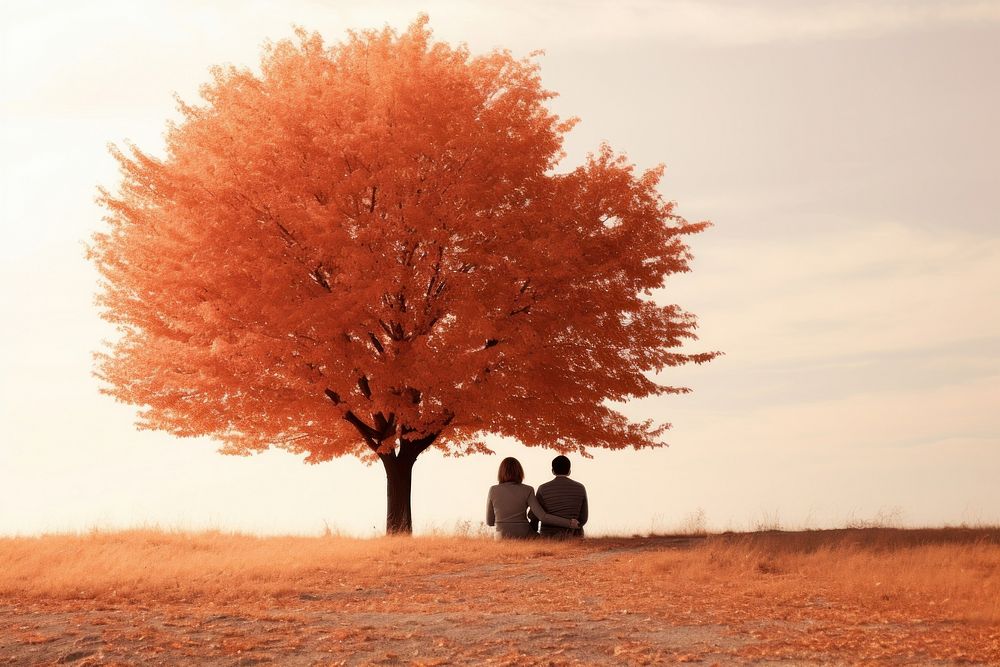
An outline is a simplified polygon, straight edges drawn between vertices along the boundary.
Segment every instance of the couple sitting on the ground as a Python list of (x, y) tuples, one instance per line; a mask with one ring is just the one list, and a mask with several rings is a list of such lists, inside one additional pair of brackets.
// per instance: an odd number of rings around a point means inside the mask
[[(498, 473), (499, 484), (492, 486), (489, 491), (487, 506), (487, 525), (496, 527), (497, 538), (526, 538), (539, 536), (556, 537), (583, 536), (583, 527), (588, 517), (588, 507), (585, 486), (569, 478), (570, 462), (566, 456), (557, 456), (552, 462), (553, 480), (540, 485), (536, 494), (531, 486), (523, 484), (524, 474), (523, 468), (517, 459), (508, 457), (501, 462)], [(539, 534), (539, 520), (542, 527)]]

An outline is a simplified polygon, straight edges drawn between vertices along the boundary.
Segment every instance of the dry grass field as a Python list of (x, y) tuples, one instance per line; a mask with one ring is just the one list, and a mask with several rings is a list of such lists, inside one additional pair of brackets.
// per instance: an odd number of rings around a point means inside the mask
[(358, 540), (339, 537), (265, 538), (217, 533), (124, 532), (0, 539), (0, 664), (328, 665), (379, 664), (445, 665), (450, 664), (530, 665), (703, 663), (707, 664), (1000, 664), (1000, 529), (846, 530), (592, 539), (575, 542), (500, 542), (478, 537), (429, 537)]

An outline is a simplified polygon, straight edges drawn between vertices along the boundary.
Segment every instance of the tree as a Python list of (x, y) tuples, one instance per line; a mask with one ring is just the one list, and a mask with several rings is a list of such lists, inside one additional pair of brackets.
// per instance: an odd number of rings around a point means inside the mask
[(297, 40), (266, 44), (258, 75), (247, 69), (212, 67), (212, 82), (201, 86), (202, 106), (177, 100), (181, 121), (168, 123), (165, 157), (157, 158), (128, 143), (130, 155), (110, 145), (123, 173), (117, 194), (98, 188), (109, 228), (94, 235), (87, 252), (103, 276), (97, 305), (121, 335), (95, 358), (102, 392), (139, 407), (137, 427), (221, 440), (223, 453), (246, 455), (275, 446), (303, 454), (311, 464), (347, 454), (382, 463), (387, 477), (387, 532), (411, 531), (410, 488), (413, 462), (430, 446), (455, 455), (489, 451), (481, 437), (490, 432), (563, 452), (660, 446), (666, 424), (631, 423), (610, 402), (689, 390), (659, 384), (648, 376), (668, 366), (711, 360), (717, 353), (683, 354), (675, 349), (694, 336), (695, 318), (674, 305), (657, 305), (649, 295), (670, 274), (688, 270), (689, 250), (681, 239), (708, 226), (679, 218), (656, 190), (662, 166), (641, 173), (606, 145), (569, 173), (556, 173), (564, 134), (576, 123), (551, 114), (533, 55), (517, 60), (506, 50), (473, 57), (467, 49), (433, 41), (424, 16), (400, 35), (389, 29), (348, 34), (346, 41), (327, 47), (319, 35), (296, 27)]

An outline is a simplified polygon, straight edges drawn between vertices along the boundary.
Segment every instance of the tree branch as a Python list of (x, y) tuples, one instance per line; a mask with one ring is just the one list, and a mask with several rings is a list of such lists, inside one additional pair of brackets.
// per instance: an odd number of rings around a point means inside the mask
[(320, 264), (309, 274), (315, 281), (318, 284), (328, 292), (332, 292), (332, 288), (327, 277), (324, 275), (322, 263)]
[(403, 425), (400, 430), (400, 457), (411, 461), (415, 460), (417, 456), (431, 446), (436, 439), (452, 421), (455, 415), (449, 412), (442, 425), (441, 428), (421, 438), (411, 439), (407, 438), (407, 433), (412, 433), (415, 429)]
[[(359, 432), (369, 448), (378, 453), (381, 443), (385, 436), (380, 439), (381, 433), (364, 422), (354, 414), (352, 410), (347, 410), (344, 414), (344, 419), (353, 425)], [(326, 388), (324, 392), (336, 406), (340, 406), (343, 402), (340, 396), (333, 390)]]
[(382, 344), (373, 332), (368, 332), (369, 338), (373, 346), (379, 354), (384, 354), (385, 350)]

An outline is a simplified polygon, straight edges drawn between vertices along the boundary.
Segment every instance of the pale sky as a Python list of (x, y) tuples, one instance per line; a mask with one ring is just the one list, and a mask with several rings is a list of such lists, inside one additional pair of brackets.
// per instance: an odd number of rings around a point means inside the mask
[[(295, 23), (337, 42), (347, 29), (390, 25), (402, 30), (423, 10), (439, 40), (467, 43), (475, 53), (503, 46), (520, 55), (543, 48), (542, 77), (557, 113), (583, 119), (567, 138), (567, 169), (605, 140), (642, 168), (666, 163), (662, 192), (690, 220), (710, 219), (716, 226), (692, 238), (693, 273), (672, 278), (659, 298), (698, 314), (701, 338), (690, 351), (721, 349), (727, 354), (706, 366), (672, 369), (662, 380), (695, 392), (629, 404), (628, 414), (672, 422), (668, 449), (574, 457), (574, 477), (589, 487), (592, 534), (662, 531), (681, 526), (701, 508), (710, 528), (741, 530), (767, 523), (816, 528), (887, 517), (903, 525), (1000, 523), (1000, 215), (1000, 2), (344, 2), (16, 2), (2, 0), (0, 313), (0, 535), (145, 525), (311, 535), (329, 527), (356, 535), (377, 535), (385, 525), (384, 472), (349, 458), (309, 467), (283, 449), (248, 458), (221, 456), (212, 441), (134, 430), (135, 409), (98, 394), (90, 356), (113, 331), (96, 316), (96, 273), (83, 258), (83, 243), (102, 223), (95, 187), (117, 185), (117, 168), (105, 145), (129, 140), (159, 155), (166, 119), (177, 118), (171, 93), (193, 102), (213, 63), (256, 66), (264, 40), (290, 37)], [(414, 520), (417, 533), (483, 521), (486, 494), (503, 455), (520, 457), (531, 485), (547, 481), (551, 452), (493, 439), (496, 455), (449, 459), (430, 451), (414, 467)]]

